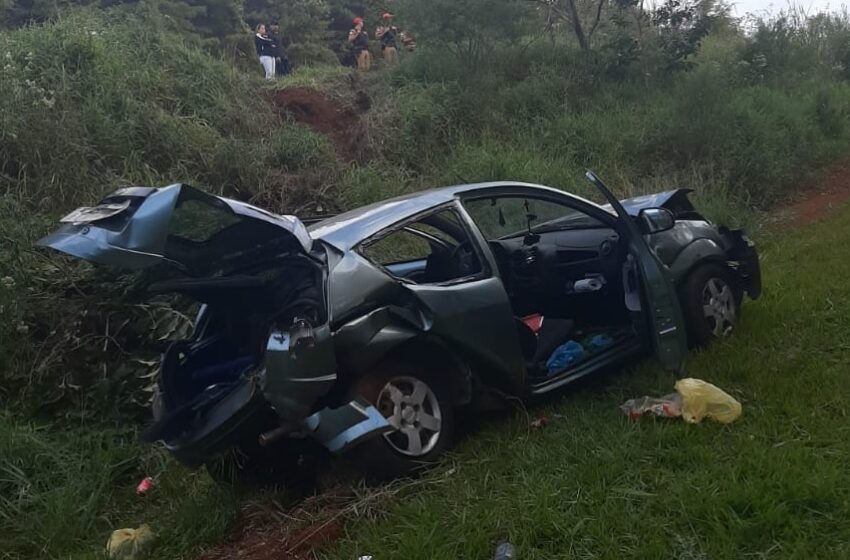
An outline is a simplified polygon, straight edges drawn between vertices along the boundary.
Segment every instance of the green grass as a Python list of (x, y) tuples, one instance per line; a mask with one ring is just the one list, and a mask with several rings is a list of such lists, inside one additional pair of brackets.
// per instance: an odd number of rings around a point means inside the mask
[(660, 395), (672, 391), (673, 380), (650, 363), (588, 382), (562, 396), (528, 411), (531, 418), (546, 414), (551, 422), (540, 431), (529, 431), (526, 413), (485, 422), (483, 430), (464, 438), (450, 460), (432, 474), (443, 481), (396, 496), (381, 517), (350, 522), (345, 540), (322, 557), (346, 559), (358, 554), (410, 559), (488, 558), (498, 540), (507, 539), (516, 544), (521, 559), (588, 558), (721, 558), (762, 557), (837, 558), (850, 556), (850, 471), (847, 467), (850, 445), (847, 417), (850, 403), (846, 356), (850, 346), (850, 264), (841, 248), (850, 244), (850, 205), (824, 223), (787, 233), (764, 246), (765, 291), (761, 300), (747, 303), (739, 330), (732, 339), (689, 357), (686, 374), (715, 383), (743, 402), (743, 418), (729, 426), (648, 419), (631, 425), (617, 407), (626, 399), (645, 394)]
[[(737, 334), (729, 340), (690, 356), (686, 374), (715, 383), (743, 402), (744, 415), (730, 426), (648, 418), (631, 425), (617, 407), (629, 397), (670, 393), (674, 380), (650, 362), (588, 381), (527, 410), (480, 419), (448, 459), (415, 484), (399, 486), (361, 508), (348, 505), (345, 540), (318, 553), (321, 558), (348, 560), (362, 553), (379, 558), (430, 559), (487, 558), (498, 540), (510, 539), (523, 559), (586, 558), (715, 558), (764, 557), (837, 558), (850, 556), (850, 473), (845, 465), (850, 452), (847, 422), (850, 394), (846, 379), (846, 355), (850, 345), (850, 286), (845, 282), (850, 266), (840, 248), (850, 243), (850, 206), (845, 206), (825, 222), (775, 236), (762, 244), (766, 291), (758, 302), (748, 302)], [(198, 551), (224, 539), (247, 509), (276, 508), (274, 493), (240, 493), (212, 483), (203, 472), (189, 473), (158, 451), (137, 445), (134, 432), (67, 421), (62, 430), (0, 414), (0, 558), (96, 558), (112, 529), (149, 523), (158, 536), (152, 558), (192, 558)], [(154, 491), (140, 499), (133, 488), (144, 475), (159, 476)], [(529, 430), (529, 419), (545, 415), (550, 423), (541, 430)], [(350, 500), (362, 499), (354, 489)]]
[[(150, 523), (158, 537), (157, 555), (162, 558), (183, 558), (209, 541), (220, 540), (238, 515), (238, 502), (232, 489), (215, 485), (203, 471), (191, 473), (174, 464), (164, 452), (140, 446), (134, 433), (89, 425), (68, 425), (62, 430), (52, 430), (2, 414), (0, 418), (0, 558), (99, 558), (111, 530)], [(146, 474), (156, 477), (155, 490), (143, 497), (136, 496), (135, 487)]]

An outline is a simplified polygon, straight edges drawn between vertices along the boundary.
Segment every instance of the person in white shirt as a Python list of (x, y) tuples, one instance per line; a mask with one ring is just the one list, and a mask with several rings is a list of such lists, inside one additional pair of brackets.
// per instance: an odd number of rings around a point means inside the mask
[(269, 80), (275, 78), (275, 58), (277, 49), (275, 44), (268, 36), (265, 24), (259, 24), (256, 29), (255, 42), (256, 51), (265, 73), (265, 79)]

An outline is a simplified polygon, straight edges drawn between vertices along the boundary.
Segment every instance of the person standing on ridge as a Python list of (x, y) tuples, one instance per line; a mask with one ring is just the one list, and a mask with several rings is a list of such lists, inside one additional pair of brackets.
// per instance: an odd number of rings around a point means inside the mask
[(275, 71), (277, 76), (283, 76), (291, 73), (291, 66), (286, 51), (285, 45), (281, 36), (279, 24), (273, 22), (269, 27), (269, 31), (268, 35), (273, 44), (275, 55)]
[(375, 36), (380, 42), (384, 60), (387, 64), (391, 64), (395, 62), (397, 53), (396, 37), (398, 30), (396, 26), (392, 25), (393, 14), (386, 12), (382, 14), (382, 21), (376, 30)]
[(274, 42), (269, 38), (265, 25), (261, 23), (256, 26), (255, 45), (256, 51), (265, 73), (265, 80), (272, 80), (275, 76), (275, 57), (276, 55)]
[(352, 48), (356, 63), (357, 70), (362, 71), (368, 71), (371, 66), (371, 56), (368, 50), (368, 35), (364, 28), (364, 21), (362, 17), (355, 17), (353, 21), (354, 27), (349, 33), (348, 41)]

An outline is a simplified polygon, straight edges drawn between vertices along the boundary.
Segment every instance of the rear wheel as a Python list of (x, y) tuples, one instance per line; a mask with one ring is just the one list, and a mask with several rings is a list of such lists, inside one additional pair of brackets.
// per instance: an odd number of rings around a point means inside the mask
[(689, 275), (682, 287), (681, 299), (691, 346), (704, 346), (717, 339), (723, 338), (731, 334), (737, 323), (741, 299), (741, 289), (736, 287), (731, 273), (726, 267), (716, 264), (706, 264), (700, 266)]
[(409, 364), (394, 363), (362, 378), (354, 388), (354, 393), (365, 398), (381, 412), (393, 428), (391, 432), (365, 442), (356, 448), (353, 453), (355, 460), (366, 469), (367, 476), (381, 481), (408, 474), (436, 462), (449, 447), (452, 441), (455, 427), (455, 416), (447, 384), (441, 377), (431, 372), (427, 372)]

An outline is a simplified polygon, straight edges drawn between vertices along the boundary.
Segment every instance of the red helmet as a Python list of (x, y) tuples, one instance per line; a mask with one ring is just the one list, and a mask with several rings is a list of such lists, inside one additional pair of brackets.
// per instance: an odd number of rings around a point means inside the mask
[(382, 19), (392, 18), (393, 16), (394, 15), (388, 12), (384, 12), (381, 17), (382, 17)]
[(358, 16), (353, 19), (353, 25), (357, 25), (363, 23), (363, 18)]

